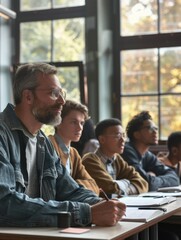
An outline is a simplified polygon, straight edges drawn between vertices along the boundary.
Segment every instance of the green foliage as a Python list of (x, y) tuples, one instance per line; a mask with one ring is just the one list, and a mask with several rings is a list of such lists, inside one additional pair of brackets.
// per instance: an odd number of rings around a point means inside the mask
[(46, 136), (53, 135), (54, 135), (54, 131), (55, 133), (54, 128), (55, 127), (53, 127), (49, 125), (43, 125), (41, 129), (46, 135)]
[(50, 42), (51, 38), (51, 22), (49, 21), (37, 21), (39, 22), (35, 22), (21, 23), (21, 29), (20, 27), (21, 36), (21, 40), (20, 61), (22, 62), (32, 62), (43, 61), (50, 62), (51, 58), (51, 46)]
[(20, 1), (21, 5), (21, 10), (25, 11), (29, 10), (42, 9), (47, 9), (51, 8), (51, 5), (53, 1), (53, 7), (65, 7), (76, 6), (85, 5), (85, 0), (53, 0), (55, 1), (47, 0), (22, 0)]
[[(84, 20), (80, 18), (74, 18), (76, 19), (56, 20), (53, 23), (53, 32), (51, 26), (51, 21), (41, 21), (29, 22), (21, 23), (21, 49), (20, 62), (37, 62), (43, 61), (47, 62), (54, 61), (84, 61), (85, 55)], [(79, 76), (78, 67), (60, 67), (59, 70), (59, 77), (62, 87), (67, 90), (67, 98), (76, 100), (80, 102)], [(51, 44), (51, 39), (53, 35), (54, 45)]]
[(84, 35), (84, 20), (82, 19), (76, 18), (74, 19), (58, 20), (54, 21), (54, 43), (53, 54), (54, 52), (53, 60), (56, 61), (84, 61), (85, 42)]
[[(179, 31), (181, 28), (181, 19), (180, 17), (181, 1), (179, 0), (161, 1), (149, 0), (121, 0), (121, 21), (120, 19), (121, 27), (121, 31), (122, 35), (133, 35), (146, 34), (162, 32)], [(159, 3), (160, 18), (159, 19), (157, 14), (158, 12), (158, 1)], [(156, 23), (160, 19), (159, 24)], [(160, 28), (158, 30), (158, 25)]]

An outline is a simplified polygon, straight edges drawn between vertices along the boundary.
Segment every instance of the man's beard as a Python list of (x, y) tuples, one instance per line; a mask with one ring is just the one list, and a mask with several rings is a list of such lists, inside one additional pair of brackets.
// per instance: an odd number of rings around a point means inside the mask
[(56, 108), (59, 108), (59, 106), (51, 106), (44, 108), (44, 107), (42, 108), (38, 107), (34, 107), (32, 110), (32, 112), (36, 120), (43, 124), (54, 126), (56, 126), (60, 124), (62, 119), (60, 113), (59, 114), (55, 114), (54, 110), (53, 112), (52, 110)]

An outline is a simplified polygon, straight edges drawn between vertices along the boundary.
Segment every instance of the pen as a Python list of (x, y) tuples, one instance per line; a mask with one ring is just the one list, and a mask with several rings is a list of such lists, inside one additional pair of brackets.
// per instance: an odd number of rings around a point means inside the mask
[(142, 210), (160, 210), (164, 212), (168, 211), (167, 210), (166, 208), (156, 207), (140, 207), (137, 209)]
[(164, 198), (164, 196), (160, 196), (148, 195), (144, 195), (141, 197), (146, 198)]
[(103, 197), (107, 200), (105, 201), (109, 201), (109, 199), (107, 195), (102, 188), (100, 188), (100, 192), (105, 196)]
[[(103, 189), (101, 188), (99, 189), (102, 194), (103, 194), (105, 199), (107, 200), (105, 201), (109, 201), (109, 199), (107, 195)], [(125, 212), (124, 215), (125, 216), (126, 216)]]

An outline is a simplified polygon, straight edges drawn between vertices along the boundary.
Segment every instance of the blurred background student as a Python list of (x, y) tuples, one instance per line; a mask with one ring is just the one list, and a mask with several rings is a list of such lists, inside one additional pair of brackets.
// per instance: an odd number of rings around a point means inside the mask
[(175, 131), (168, 136), (167, 143), (168, 152), (164, 154), (158, 156), (158, 159), (167, 166), (171, 167), (176, 172), (180, 179), (181, 181), (181, 131)]
[(149, 186), (149, 191), (157, 191), (159, 188), (164, 187), (179, 186), (179, 179), (175, 172), (170, 168), (161, 163), (155, 155), (149, 151), (149, 146), (158, 144), (158, 127), (157, 127), (148, 111), (142, 111), (131, 118), (126, 127), (126, 133), (129, 140), (126, 142), (124, 150), (121, 155), (126, 162), (137, 170), (144, 179), (148, 182)]
[(86, 153), (91, 152), (95, 152), (98, 147), (99, 147), (99, 143), (95, 136), (95, 127), (92, 119), (90, 118), (86, 120), (84, 125), (83, 128), (82, 134), (79, 141), (76, 142), (72, 141), (70, 145), (77, 149), (78, 153), (79, 151), (80, 156), (82, 156)]

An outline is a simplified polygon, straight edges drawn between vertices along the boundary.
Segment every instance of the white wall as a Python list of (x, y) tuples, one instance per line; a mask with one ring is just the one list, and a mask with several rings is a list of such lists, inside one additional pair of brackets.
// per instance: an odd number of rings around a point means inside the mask
[[(1, 17), (0, 18), (0, 112), (4, 109), (8, 102), (9, 102), (13, 103), (12, 88), (12, 75), (11, 70), (12, 66), (11, 61), (13, 53), (11, 31), (11, 25), (13, 20), (6, 20)], [(4, 1), (0, 1), (1, 4), (7, 7), (10, 7), (8, 6), (8, 2), (9, 1), (5, 0)]]

